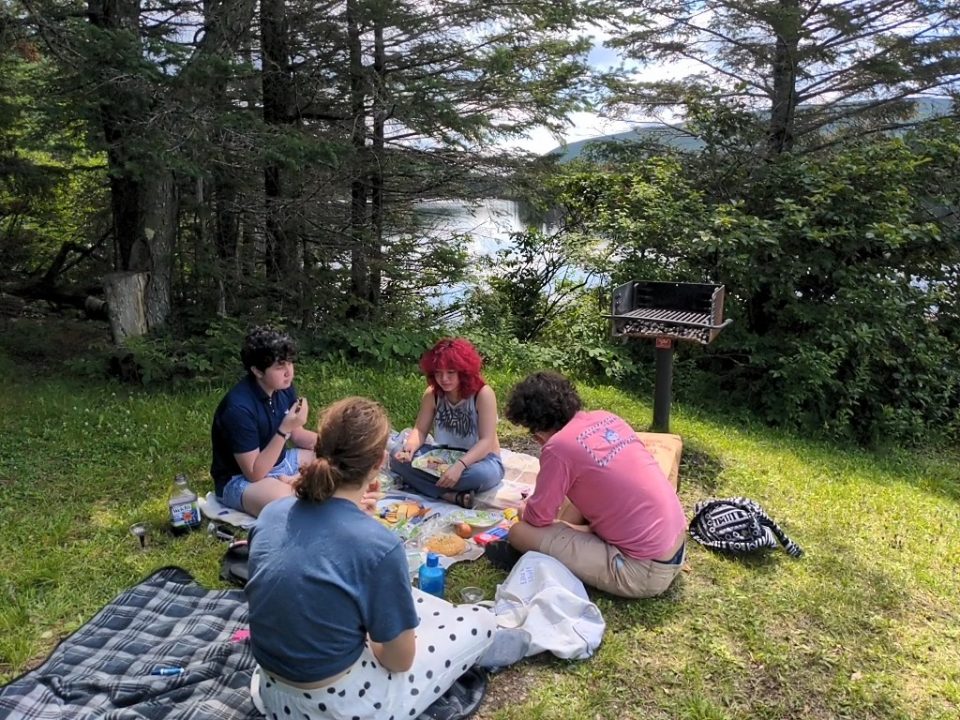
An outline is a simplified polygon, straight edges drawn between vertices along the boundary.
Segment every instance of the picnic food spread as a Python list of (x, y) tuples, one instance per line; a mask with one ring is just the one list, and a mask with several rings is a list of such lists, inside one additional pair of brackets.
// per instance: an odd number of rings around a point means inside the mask
[(428, 509), (421, 504), (413, 501), (407, 501), (405, 502), (400, 502), (382, 513), (381, 517), (391, 523), (395, 523), (404, 520), (411, 520), (419, 516), (426, 515)]
[(411, 464), (415, 468), (422, 470), (438, 477), (442, 476), (449, 468), (453, 464), (462, 458), (465, 453), (464, 451), (445, 448), (435, 448), (413, 459)]
[(465, 539), (454, 534), (450, 533), (440, 533), (431, 537), (424, 542), (424, 548), (430, 551), (450, 557), (459, 555), (465, 551), (467, 547), (467, 543)]

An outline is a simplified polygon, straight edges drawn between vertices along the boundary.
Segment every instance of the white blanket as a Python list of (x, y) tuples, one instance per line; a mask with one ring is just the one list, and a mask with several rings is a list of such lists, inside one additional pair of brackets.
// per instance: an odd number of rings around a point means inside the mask
[(498, 625), (508, 628), (522, 628), (530, 634), (531, 642), (526, 655), (530, 656), (546, 650), (561, 658), (570, 659), (585, 659), (591, 657), (601, 643), (605, 628), (605, 622), (597, 605), (590, 601), (583, 584), (572, 572), (556, 559), (538, 552), (527, 552), (521, 557), (504, 582), (497, 587), (495, 607)]
[(252, 527), (255, 522), (255, 518), (247, 513), (233, 509), (221, 504), (217, 498), (214, 492), (208, 492), (205, 497), (199, 499), (200, 508), (205, 518), (217, 522), (221, 522), (245, 529)]

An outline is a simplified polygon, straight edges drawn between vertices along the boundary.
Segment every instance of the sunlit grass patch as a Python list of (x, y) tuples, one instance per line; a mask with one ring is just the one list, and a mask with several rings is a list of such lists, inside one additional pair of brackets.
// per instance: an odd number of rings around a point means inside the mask
[[(493, 677), (480, 720), (550, 718), (685, 718), (745, 720), (861, 718), (883, 720), (956, 718), (960, 712), (960, 472), (957, 448), (859, 450), (843, 445), (809, 441), (744, 420), (719, 417), (675, 405), (670, 428), (684, 438), (680, 497), (689, 516), (698, 500), (742, 494), (757, 500), (807, 554), (798, 560), (779, 550), (739, 560), (689, 545), (688, 570), (662, 599), (628, 601), (591, 591), (608, 624), (604, 642), (594, 659), (578, 663), (538, 657)], [(200, 532), (178, 538), (167, 533), (167, 500), (175, 472), (186, 472), (196, 493), (209, 492), (209, 423), (215, 406), (229, 385), (179, 385), (174, 393), (45, 373), (26, 384), (11, 383), (0, 396), (0, 548), (0, 679), (5, 682), (34, 664), (121, 591), (163, 565), (180, 565), (209, 587), (223, 587), (217, 576), (225, 545)], [(311, 423), (324, 404), (345, 395), (365, 395), (383, 401), (396, 429), (413, 424), (424, 384), (415, 368), (374, 368), (304, 362), (297, 365), (297, 387), (311, 402)], [(650, 422), (650, 401), (609, 384), (577, 383), (588, 406), (611, 408), (643, 430)], [(448, 576), (448, 597), (456, 599), (462, 586), (479, 586), (491, 600), (504, 575), (483, 560), (455, 565)], [(493, 369), (486, 374), (502, 405), (518, 376)], [(501, 419), (501, 442), (523, 447), (527, 434)], [(150, 527), (146, 548), (142, 550), (128, 527), (139, 520)], [(20, 362), (0, 353), (0, 367), (15, 375)]]

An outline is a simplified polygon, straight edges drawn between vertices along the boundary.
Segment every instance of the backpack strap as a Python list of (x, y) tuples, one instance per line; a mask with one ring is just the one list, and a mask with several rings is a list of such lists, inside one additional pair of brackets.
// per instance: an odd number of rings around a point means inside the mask
[(786, 534), (773, 519), (769, 517), (765, 511), (757, 504), (753, 503), (763, 525), (771, 530), (789, 555), (798, 558), (804, 554), (802, 548), (789, 538)]

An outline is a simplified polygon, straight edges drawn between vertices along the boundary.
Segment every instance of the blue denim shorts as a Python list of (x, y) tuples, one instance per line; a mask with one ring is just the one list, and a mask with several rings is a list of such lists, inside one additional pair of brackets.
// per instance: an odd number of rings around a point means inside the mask
[[(251, 484), (243, 474), (238, 474), (229, 479), (223, 489), (222, 494), (218, 498), (222, 504), (228, 507), (245, 512), (242, 502), (242, 496), (247, 487)], [(265, 477), (278, 477), (282, 475), (296, 475), (299, 471), (299, 449), (293, 448), (286, 451), (283, 459), (267, 473)]]

